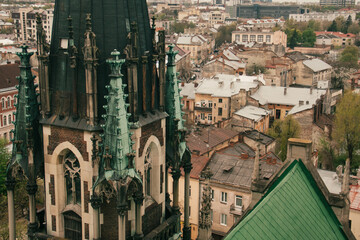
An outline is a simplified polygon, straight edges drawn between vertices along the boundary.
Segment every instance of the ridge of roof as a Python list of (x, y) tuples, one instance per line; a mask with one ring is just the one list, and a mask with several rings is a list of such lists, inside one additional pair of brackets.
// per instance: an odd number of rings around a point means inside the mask
[(241, 239), (259, 239), (263, 238), (272, 239), (348, 239), (341, 224), (325, 198), (312, 175), (301, 160), (294, 160), (275, 181), (260, 200), (237, 225), (231, 231), (224, 240)]

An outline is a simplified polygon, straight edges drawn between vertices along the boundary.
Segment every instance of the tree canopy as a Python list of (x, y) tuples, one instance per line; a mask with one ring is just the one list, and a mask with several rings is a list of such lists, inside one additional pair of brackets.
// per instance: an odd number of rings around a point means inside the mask
[(218, 47), (222, 45), (222, 44), (226, 42), (231, 43), (232, 39), (232, 32), (236, 30), (236, 24), (232, 24), (230, 25), (226, 25), (219, 27), (218, 32), (215, 39), (215, 46)]
[(311, 28), (306, 29), (302, 34), (303, 44), (304, 47), (313, 47), (315, 42), (316, 42), (316, 35), (313, 29)]
[(184, 33), (184, 30), (188, 28), (195, 28), (196, 26), (195, 24), (190, 22), (191, 23), (185, 22), (174, 22), (171, 26), (171, 32), (176, 33)]
[(282, 161), (286, 160), (287, 154), (287, 149), (288, 139), (298, 137), (300, 133), (300, 126), (296, 119), (295, 119), (290, 115), (289, 115), (283, 120), (276, 120), (273, 124), (273, 126), (269, 129), (268, 134), (276, 139), (276, 152)]
[(347, 92), (343, 97), (338, 105), (336, 109), (335, 118), (334, 129), (332, 135), (333, 139), (337, 142), (340, 148), (341, 149), (347, 152), (348, 157), (352, 162), (353, 156), (356, 150), (360, 149), (360, 126), (359, 122), (360, 116), (360, 95), (355, 94), (351, 92)]
[(345, 67), (354, 68), (358, 68), (359, 51), (358, 47), (351, 45), (345, 48), (341, 54), (340, 61), (341, 66)]

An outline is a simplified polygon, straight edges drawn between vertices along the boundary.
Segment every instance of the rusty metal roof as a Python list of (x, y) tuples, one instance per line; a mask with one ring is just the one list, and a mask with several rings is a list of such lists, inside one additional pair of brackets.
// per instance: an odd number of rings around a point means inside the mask
[[(232, 185), (238, 187), (250, 188), (251, 184), (251, 178), (254, 166), (254, 159), (253, 152), (247, 152), (244, 150), (248, 148), (246, 144), (242, 143), (238, 143), (226, 148), (214, 154), (209, 162), (208, 166), (213, 174), (211, 181), (219, 182), (219, 183)], [(269, 179), (282, 165), (281, 160), (274, 154), (270, 152), (267, 154), (260, 157), (260, 178), (265, 179)]]
[(224, 129), (212, 127), (209, 127), (205, 128), (199, 128), (199, 129), (192, 132), (188, 135), (187, 134), (186, 141), (188, 146), (192, 153), (196, 153), (196, 152), (200, 155), (202, 155), (210, 151), (215, 147), (232, 138), (236, 137), (239, 133), (235, 131), (227, 129)]

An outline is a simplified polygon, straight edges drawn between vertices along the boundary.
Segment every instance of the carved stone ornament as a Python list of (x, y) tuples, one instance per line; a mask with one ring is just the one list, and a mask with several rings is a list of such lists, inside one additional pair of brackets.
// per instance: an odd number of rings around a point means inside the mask
[(103, 182), (100, 186), (100, 195), (105, 199), (107, 203), (111, 203), (110, 202), (111, 199), (116, 197), (116, 192), (114, 188), (107, 182)]

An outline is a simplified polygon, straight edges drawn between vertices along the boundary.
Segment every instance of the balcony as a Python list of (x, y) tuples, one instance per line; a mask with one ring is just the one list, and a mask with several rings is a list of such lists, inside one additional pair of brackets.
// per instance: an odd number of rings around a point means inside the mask
[(230, 207), (230, 213), (235, 215), (239, 215), (239, 216), (243, 214), (243, 207), (241, 206), (235, 206), (235, 204), (231, 204)]
[(198, 111), (207, 112), (211, 113), (212, 112), (212, 108), (211, 107), (207, 107), (195, 106), (195, 108), (194, 109)]

